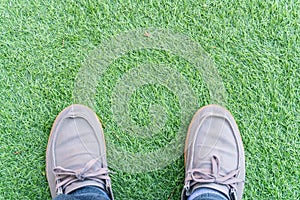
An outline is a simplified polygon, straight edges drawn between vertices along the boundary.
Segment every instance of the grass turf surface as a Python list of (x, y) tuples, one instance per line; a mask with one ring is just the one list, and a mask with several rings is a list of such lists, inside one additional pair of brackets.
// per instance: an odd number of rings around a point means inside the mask
[[(45, 151), (51, 126), (57, 114), (65, 107), (73, 103), (72, 94), (77, 73), (87, 57), (99, 44), (113, 35), (129, 30), (142, 27), (155, 27), (164, 28), (187, 35), (199, 43), (214, 61), (227, 91), (227, 107), (235, 117), (241, 131), (246, 153), (247, 180), (245, 190), (244, 199), (300, 199), (299, 173), (300, 123), (299, 117), (300, 105), (299, 99), (300, 73), (299, 65), (300, 5), (298, 1), (214, 1), (196, 1), (160, 2), (152, 1), (147, 3), (130, 1), (115, 2), (105, 1), (60, 2), (54, 1), (4, 1), (0, 2), (0, 167), (0, 199), (50, 199), (45, 173)], [(119, 172), (112, 176), (114, 193), (117, 199), (179, 199), (184, 177), (183, 159), (181, 158), (163, 169), (145, 174), (131, 174)], [(138, 140), (131, 146), (126, 136), (113, 127), (108, 105), (109, 97), (101, 96), (101, 91), (106, 89), (107, 95), (115, 83), (107, 81), (110, 76), (113, 80), (131, 64), (142, 62), (164, 62), (172, 64), (177, 70), (186, 62), (164, 52), (148, 51), (141, 51), (136, 56), (134, 52), (126, 55), (112, 64), (102, 82), (98, 87), (96, 112), (101, 118), (108, 135), (113, 133), (119, 136), (119, 140), (113, 141), (132, 151), (149, 151), (167, 142), (156, 136), (153, 142), (147, 141), (145, 148), (140, 148)], [(140, 97), (153, 94), (165, 96), (163, 105), (170, 107), (176, 111), (178, 105), (175, 97), (162, 88), (155, 89), (149, 86), (138, 91), (132, 100), (132, 116), (139, 124), (147, 123), (147, 113), (134, 106), (135, 102), (140, 103), (146, 109), (148, 104), (156, 98), (145, 99)], [(181, 70), (182, 75), (190, 82), (198, 97), (199, 107), (211, 102), (200, 77), (196, 77), (188, 70)], [(169, 123), (169, 129), (175, 128)]]

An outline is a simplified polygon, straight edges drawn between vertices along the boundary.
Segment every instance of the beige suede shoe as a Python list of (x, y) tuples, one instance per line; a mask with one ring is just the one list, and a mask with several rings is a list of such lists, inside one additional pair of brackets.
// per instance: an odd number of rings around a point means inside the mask
[(234, 119), (230, 112), (218, 105), (209, 105), (199, 110), (194, 116), (188, 130), (185, 147), (185, 183), (181, 199), (185, 199), (195, 191), (195, 189), (202, 187), (214, 189), (224, 194), (230, 200), (242, 199), (242, 195), (244, 186), (245, 172), (245, 160), (242, 140), (238, 128)]
[(111, 183), (107, 166), (105, 141), (102, 128), (98, 118), (92, 110), (82, 105), (71, 105), (65, 109), (59, 114), (54, 123), (51, 131), (48, 143), (46, 155), (46, 167), (47, 177), (52, 197), (53, 198), (60, 194), (67, 194), (77, 189), (87, 186), (96, 186), (101, 188), (108, 193), (111, 199), (113, 199), (113, 195), (111, 187)]

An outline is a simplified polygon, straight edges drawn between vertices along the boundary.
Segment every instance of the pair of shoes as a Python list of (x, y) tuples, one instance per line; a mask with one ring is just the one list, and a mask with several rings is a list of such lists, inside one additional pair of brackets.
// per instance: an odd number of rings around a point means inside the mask
[[(216, 105), (209, 105), (199, 110), (194, 116), (188, 130), (185, 147), (185, 181), (181, 199), (185, 199), (194, 192), (197, 188), (210, 188), (218, 191), (224, 194), (229, 200), (241, 199), (243, 191), (245, 175), (245, 162), (243, 146), (240, 134), (237, 126), (231, 114), (225, 109)], [(46, 155), (46, 167), (47, 177), (52, 197), (53, 198), (60, 194), (67, 194), (80, 188), (87, 186), (96, 186), (104, 190), (112, 200), (114, 199), (111, 187), (111, 182), (107, 165), (105, 141), (102, 127), (98, 118), (92, 110), (82, 105), (71, 105), (62, 111), (56, 119), (53, 125), (49, 139)]]

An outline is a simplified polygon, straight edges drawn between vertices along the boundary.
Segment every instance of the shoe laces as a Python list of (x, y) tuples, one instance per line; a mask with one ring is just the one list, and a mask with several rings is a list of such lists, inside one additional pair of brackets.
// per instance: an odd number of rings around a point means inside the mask
[(205, 169), (199, 168), (195, 168), (188, 171), (187, 170), (187, 175), (185, 179), (185, 185), (184, 187), (186, 191), (187, 191), (196, 184), (199, 183), (203, 184), (214, 183), (228, 186), (229, 188), (229, 195), (231, 200), (233, 200), (237, 199), (236, 196), (236, 184), (244, 181), (243, 180), (238, 178), (237, 178), (240, 170), (238, 169), (230, 171), (228, 174), (221, 174), (220, 171), (220, 165), (219, 158), (215, 155), (213, 155), (211, 159), (211, 164), (212, 168), (210, 173)]
[(110, 173), (108, 169), (109, 168), (100, 168), (96, 170), (92, 170), (92, 167), (97, 163), (99, 159), (95, 158), (90, 161), (82, 168), (74, 170), (72, 169), (67, 169), (59, 166), (54, 168), (53, 172), (55, 176), (56, 184), (56, 190), (58, 195), (63, 193), (66, 187), (77, 181), (91, 180), (104, 184), (103, 180), (104, 182), (105, 180), (106, 191), (110, 191), (108, 190), (111, 185), (110, 179), (108, 174)]

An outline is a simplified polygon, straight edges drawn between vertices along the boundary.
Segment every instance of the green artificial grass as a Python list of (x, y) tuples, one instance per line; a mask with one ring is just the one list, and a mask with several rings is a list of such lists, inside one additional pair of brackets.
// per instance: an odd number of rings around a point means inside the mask
[[(300, 199), (299, 177), (300, 121), (300, 62), (299, 58), (300, 52), (300, 2), (291, 0), (285, 1), (234, 0), (216, 1), (158, 1), (142, 2), (129, 0), (119, 1), (64, 1), (2, 0), (0, 4), (0, 189), (0, 199), (51, 199), (45, 173), (45, 152), (50, 129), (55, 118), (62, 109), (75, 102), (73, 93), (78, 72), (96, 49), (112, 37), (130, 30), (153, 27), (168, 30), (185, 35), (199, 44), (214, 62), (226, 90), (226, 106), (235, 117), (243, 139), (246, 157), (246, 179), (244, 199)], [(150, 105), (157, 104), (164, 108), (166, 118), (164, 127), (150, 137), (127, 133), (119, 127), (113, 115), (113, 91), (120, 78), (130, 71), (143, 64), (164, 64), (170, 66), (188, 81), (196, 97), (197, 106), (191, 109), (195, 111), (202, 106), (211, 103), (208, 87), (201, 74), (197, 73), (193, 64), (180, 56), (168, 51), (156, 49), (146, 49), (127, 52), (121, 57), (114, 60), (99, 80), (96, 89), (94, 110), (101, 119), (108, 142), (131, 153), (148, 153), (167, 146), (176, 135), (180, 122), (181, 107), (179, 98), (165, 86), (154, 84), (147, 84), (135, 91), (128, 102), (132, 122), (142, 127), (151, 124)], [(155, 170), (136, 173), (131, 173), (111, 167), (117, 173), (111, 175), (116, 199), (179, 199), (183, 185), (184, 175), (183, 155), (166, 166)], [(111, 163), (113, 167), (119, 163)]]

